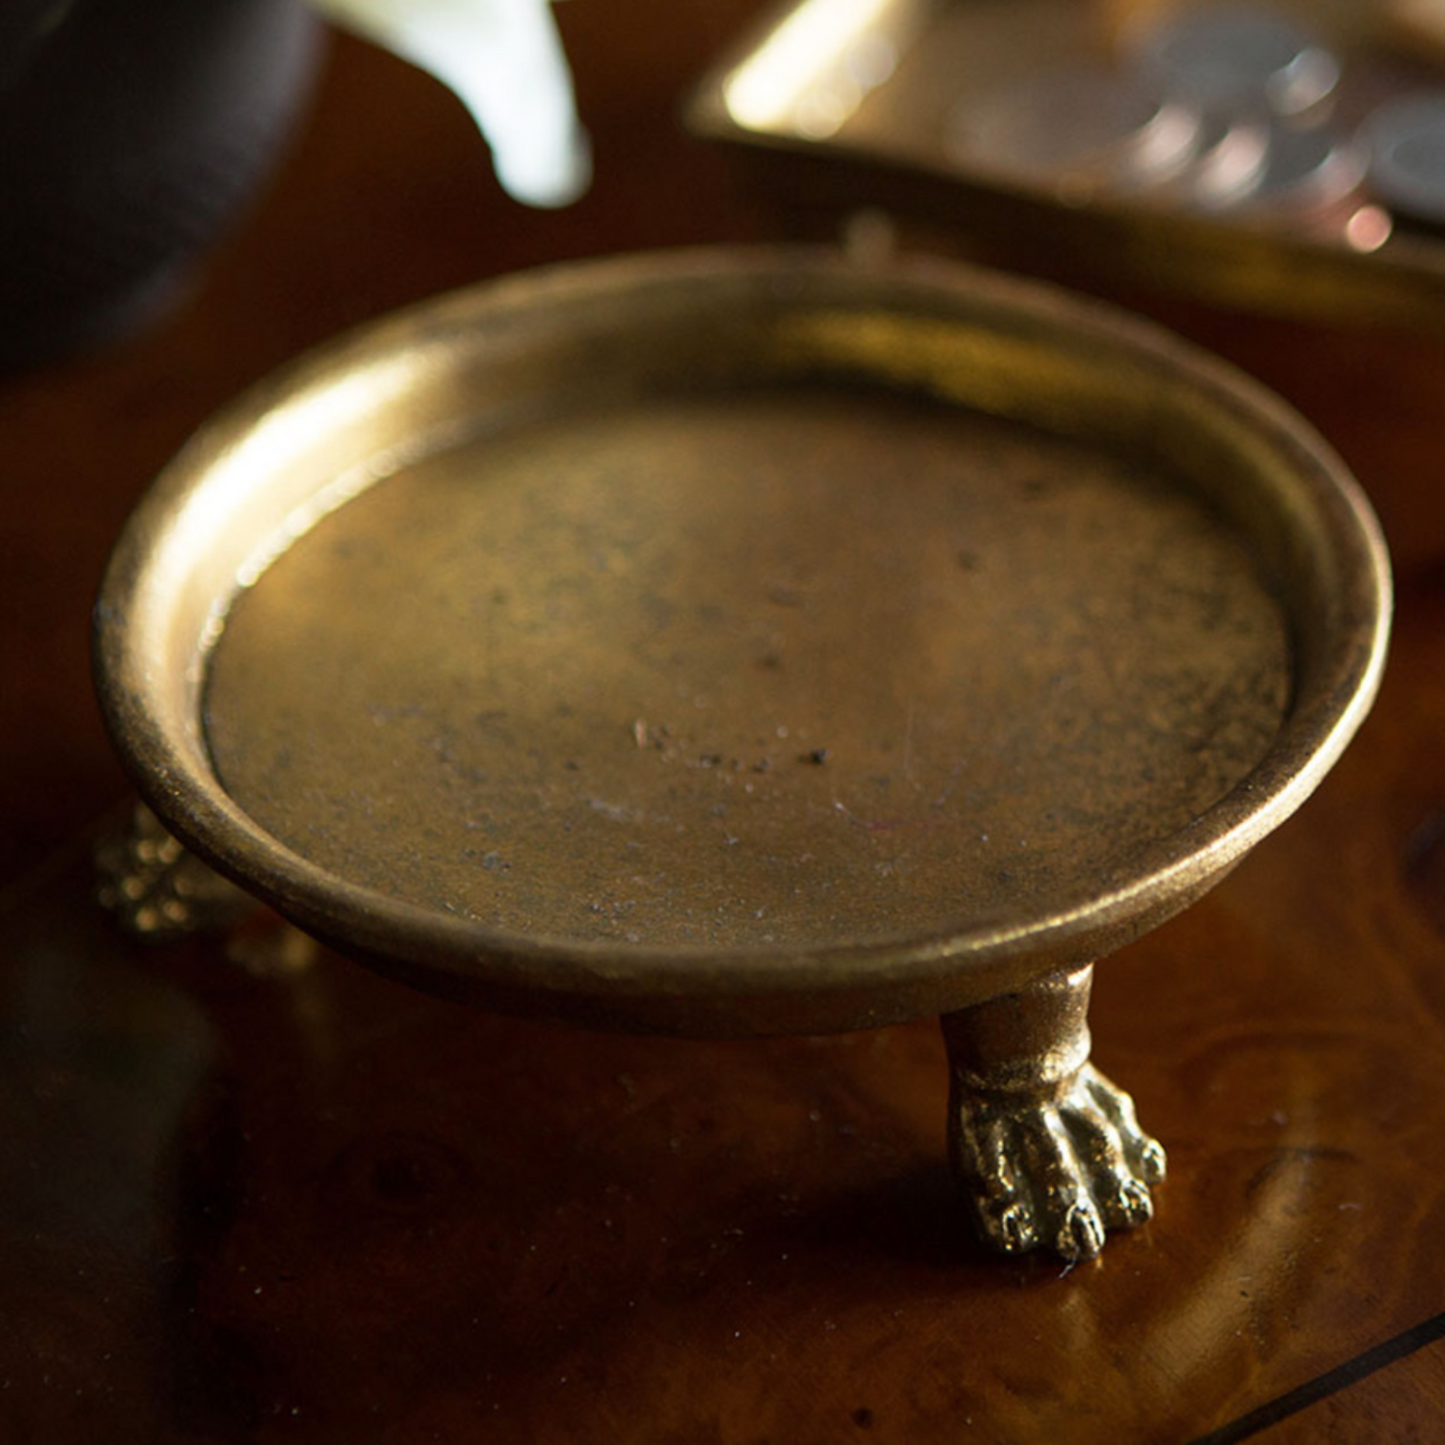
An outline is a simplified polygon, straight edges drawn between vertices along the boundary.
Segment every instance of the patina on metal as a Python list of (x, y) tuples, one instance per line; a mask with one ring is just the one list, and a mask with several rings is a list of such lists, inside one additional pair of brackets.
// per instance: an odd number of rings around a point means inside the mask
[(1087, 965), (1190, 903), (1305, 798), (1368, 709), (1382, 663), (1390, 593), (1384, 550), (1369, 511), (1338, 461), (1293, 415), (1238, 376), (1151, 328), (1055, 294), (927, 261), (864, 267), (824, 253), (715, 251), (568, 268), (445, 298), (347, 339), (262, 387), (199, 436), (158, 484), (121, 539), (98, 609), (97, 672), (110, 727), (145, 799), (190, 848), (305, 929), (383, 971), (445, 996), (592, 1025), (706, 1035), (847, 1030), (941, 1012), (952, 1059), (951, 1150), (993, 1244), (1091, 1254), (1108, 1228), (1145, 1219), (1164, 1155), (1087, 1059)]

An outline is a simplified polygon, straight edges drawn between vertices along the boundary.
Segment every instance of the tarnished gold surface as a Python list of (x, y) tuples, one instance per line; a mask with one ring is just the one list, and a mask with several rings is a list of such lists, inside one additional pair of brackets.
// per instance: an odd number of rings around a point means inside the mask
[(864, 945), (1055, 909), (1098, 877), (1187, 825), (1253, 769), (1280, 728), (1290, 670), (1285, 622), (1239, 536), (1158, 468), (932, 403), (840, 387), (782, 393), (725, 392), (549, 418), (460, 446), (412, 467), (326, 518), (237, 601), (207, 671), (206, 734), (222, 787), (271, 835), (322, 868), (425, 909), (527, 937), (696, 950)]
[[(916, 224), (931, 238), (961, 237), (1000, 250), (1007, 264), (1048, 274), (1121, 276), (1231, 304), (1286, 314), (1368, 315), (1413, 325), (1445, 325), (1445, 245), (1434, 227), (1404, 225), (1360, 187), (1319, 213), (1284, 203), (1224, 209), (1175, 185), (1105, 184), (1078, 172), (1052, 178), (980, 146), (959, 145), (959, 116), (1017, 90), (1052, 108), (1055, 129), (1071, 123), (1053, 92), (1075, 68), (1122, 69), (1121, 39), (1140, 20), (1178, 8), (1167, 0), (801, 0), (784, 4), (753, 34), (723, 56), (690, 97), (689, 124), (700, 136), (743, 144), (780, 166), (783, 192), (852, 207), (879, 206)], [(1294, 15), (1345, 60), (1345, 81), (1331, 100), (1335, 129), (1344, 144), (1382, 100), (1438, 87), (1439, 15), (1422, 22), (1406, 6), (1367, 0), (1281, 0), (1262, 9)], [(1071, 124), (1086, 128), (1094, 117), (1077, 114)]]
[(1310, 793), (1369, 708), (1383, 659), (1390, 582), (1375, 522), (1337, 461), (1297, 419), (1236, 375), (1141, 324), (994, 276), (923, 262), (868, 269), (812, 252), (705, 253), (592, 265), (447, 298), (362, 333), (268, 384), (194, 441), (130, 523), (98, 606), (97, 671), (107, 717), (140, 789), (181, 840), (303, 927), (384, 971), (448, 996), (593, 1024), (708, 1034), (838, 1030), (942, 1011), (952, 1064), (951, 1149), (992, 1244), (1091, 1254), (1108, 1228), (1146, 1219), (1164, 1155), (1087, 1058), (1087, 965), (1193, 900)]

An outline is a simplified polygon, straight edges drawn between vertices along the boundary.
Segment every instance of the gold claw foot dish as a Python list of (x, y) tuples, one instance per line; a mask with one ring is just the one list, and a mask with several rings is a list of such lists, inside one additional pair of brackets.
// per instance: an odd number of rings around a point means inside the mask
[(602, 1027), (705, 1036), (841, 1031), (942, 1014), (952, 1063), (952, 1151), (988, 1237), (1003, 1247), (1091, 1254), (1108, 1228), (1144, 1219), (1164, 1156), (1088, 1060), (1087, 967), (1190, 904), (1308, 796), (1369, 709), (1382, 666), (1390, 603), (1386, 553), (1367, 505), (1335, 456), (1296, 416), (1231, 370), (1128, 317), (983, 273), (916, 259), (864, 265), (814, 251), (707, 252), (570, 267), (446, 297), (345, 339), (256, 390), (198, 436), (141, 504), (117, 547), (97, 610), (97, 675), (108, 724), (143, 794), (177, 838), (309, 934), (410, 985), (482, 1006)]
[(1099, 1073), (1089, 1061), (1090, 1039), (1086, 1016), (1093, 966), (1047, 977), (1026, 989), (942, 1018), (950, 1065), (949, 1154), (956, 1179), (973, 1209), (979, 1235), (998, 1251), (1012, 1254), (1045, 1247), (1068, 1259), (1093, 1257), (1103, 1246), (1107, 1230), (1140, 1225), (1153, 1215), (1150, 1187), (1164, 1180), (1166, 1162), (1163, 1147), (1139, 1127), (1131, 1097)]

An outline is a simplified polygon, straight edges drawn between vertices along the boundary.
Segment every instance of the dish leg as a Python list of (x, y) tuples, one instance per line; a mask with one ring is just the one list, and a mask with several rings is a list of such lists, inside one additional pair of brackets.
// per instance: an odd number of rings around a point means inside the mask
[(294, 973), (310, 965), (316, 946), (311, 940), (265, 908), (248, 893), (217, 873), (183, 846), (144, 803), (136, 802), (127, 821), (103, 837), (95, 849), (98, 899), (127, 933), (146, 941), (163, 944), (198, 935), (219, 937), (226, 960), (259, 977)]
[(1165, 1177), (1165, 1154), (1158, 1142), (1140, 1129), (1131, 1097), (1110, 1082), (1089, 1063), (1090, 1039), (1087, 1011), (1093, 968), (1088, 965), (1049, 976), (1023, 990), (941, 1018), (950, 1065), (949, 1152), (954, 1175), (971, 1204), (981, 1237), (996, 1250), (1013, 1253), (1046, 1247), (1069, 1259), (1092, 1257), (1102, 1248), (1107, 1229), (1137, 1225), (1152, 1216), (1151, 1186)]

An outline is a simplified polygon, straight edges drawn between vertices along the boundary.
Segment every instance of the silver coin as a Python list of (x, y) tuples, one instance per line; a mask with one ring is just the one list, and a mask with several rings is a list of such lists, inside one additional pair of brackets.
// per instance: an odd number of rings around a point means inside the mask
[(1258, 189), (1264, 177), (1268, 161), (1270, 129), (1267, 123), (1251, 118), (1236, 118), (1216, 114), (1203, 116), (1196, 155), (1187, 169), (1172, 183), (1159, 188), (1159, 198), (1169, 203), (1217, 211), (1244, 202)]
[(1266, 112), (1284, 116), (1297, 116), (1321, 104), (1334, 92), (1340, 77), (1340, 60), (1308, 32), (1280, 13), (1261, 6), (1229, 4), (1201, 6), (1174, 13), (1134, 35), (1135, 57), (1143, 72), (1168, 93), (1186, 96), (1210, 111), (1238, 114)]
[(1272, 130), (1264, 174), (1251, 202), (1281, 212), (1303, 215), (1326, 211), (1340, 204), (1363, 184), (1367, 168), (1367, 152), (1355, 137), (1342, 135), (1329, 126), (1300, 130), (1276, 124)]
[(1402, 214), (1433, 222), (1445, 222), (1445, 91), (1419, 92), (1385, 103), (1368, 118), (1361, 132), (1369, 153), (1368, 181), (1379, 199)]
[(1193, 159), (1199, 143), (1199, 113), (1193, 106), (1165, 98), (1138, 77), (1095, 67), (1083, 66), (1035, 73), (983, 94), (967, 97), (955, 108), (950, 127), (949, 142), (954, 155), (969, 165), (1032, 182), (1050, 183), (1078, 191), (1133, 189), (1176, 175)]

